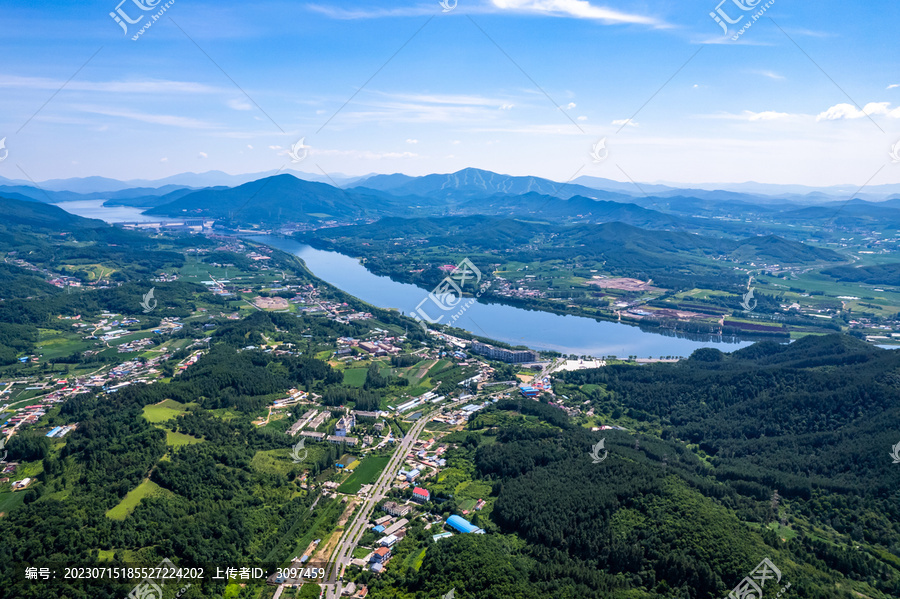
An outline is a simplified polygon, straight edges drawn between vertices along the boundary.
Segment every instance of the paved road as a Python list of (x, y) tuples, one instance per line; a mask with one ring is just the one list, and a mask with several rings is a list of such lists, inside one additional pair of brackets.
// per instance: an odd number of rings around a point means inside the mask
[(370, 494), (349, 524), (330, 561), (334, 570), (326, 575), (326, 579), (334, 580), (334, 584), (327, 584), (326, 599), (335, 599), (341, 597), (342, 583), (339, 579), (344, 569), (348, 563), (359, 540), (365, 531), (371, 513), (376, 503), (384, 498), (410, 448), (418, 437), (432, 414), (422, 416), (412, 427), (403, 438), (391, 458), (388, 464), (374, 485)]

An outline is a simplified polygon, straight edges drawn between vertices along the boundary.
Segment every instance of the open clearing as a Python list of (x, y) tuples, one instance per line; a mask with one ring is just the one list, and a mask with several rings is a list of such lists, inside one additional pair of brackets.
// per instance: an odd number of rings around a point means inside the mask
[(203, 440), (192, 436), (181, 433), (166, 430), (166, 445), (175, 447), (194, 444), (203, 442)]
[(169, 492), (148, 479), (145, 479), (141, 484), (127, 494), (118, 505), (106, 512), (107, 517), (114, 520), (125, 520), (136, 508), (143, 498), (168, 494)]
[(143, 415), (146, 420), (151, 423), (157, 423), (164, 422), (174, 417), (187, 413), (183, 405), (173, 400), (167, 399), (156, 404), (148, 405), (143, 408)]
[(369, 457), (362, 461), (359, 467), (357, 467), (347, 480), (337, 488), (337, 493), (356, 494), (363, 485), (373, 483), (389, 462), (389, 456), (381, 457)]
[(363, 368), (353, 368), (344, 371), (344, 384), (357, 387), (362, 387), (366, 381), (367, 369)]

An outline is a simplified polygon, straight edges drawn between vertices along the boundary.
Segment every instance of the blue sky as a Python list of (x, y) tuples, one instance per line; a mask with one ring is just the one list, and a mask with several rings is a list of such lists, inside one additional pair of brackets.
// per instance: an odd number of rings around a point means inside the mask
[[(0, 163), (0, 177), (37, 180), (88, 175), (155, 179), (185, 171), (274, 172), (281, 168), (343, 174), (450, 172), (470, 166), (518, 175), (533, 174), (563, 181), (582, 175), (651, 182), (759, 182), (819, 185), (900, 183), (900, 166), (888, 154), (900, 138), (900, 70), (895, 47), (900, 3), (776, 0), (736, 42), (731, 38), (767, 4), (758, 0), (728, 0), (719, 7), (733, 20), (743, 16), (726, 37), (711, 16), (719, 0), (590, 2), (581, 0), (462, 0), (446, 13), (438, 2), (272, 1), (254, 2), (176, 0), (135, 42), (132, 38), (167, 2), (162, 0), (91, 0), (75, 4), (54, 0), (18, 5), (8, 0), (0, 6), (0, 131), (10, 155)], [(293, 164), (286, 152), (303, 137), (308, 148), (305, 161)], [(126, 35), (109, 14), (118, 8), (134, 21)], [(609, 158), (595, 163), (589, 150), (605, 137)]]

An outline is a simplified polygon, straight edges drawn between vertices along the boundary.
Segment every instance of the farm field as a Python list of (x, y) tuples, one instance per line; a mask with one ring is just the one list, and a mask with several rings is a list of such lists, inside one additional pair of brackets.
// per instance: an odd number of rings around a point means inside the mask
[(24, 501), (25, 494), (22, 492), (8, 492), (6, 493), (0, 493), (0, 513), (7, 514), (12, 510), (22, 505)]
[(358, 492), (363, 485), (373, 483), (389, 462), (389, 456), (367, 457), (354, 471), (346, 481), (337, 488), (338, 493), (354, 494)]
[(363, 368), (352, 368), (344, 371), (344, 384), (356, 387), (362, 387), (364, 384), (366, 379), (367, 369)]

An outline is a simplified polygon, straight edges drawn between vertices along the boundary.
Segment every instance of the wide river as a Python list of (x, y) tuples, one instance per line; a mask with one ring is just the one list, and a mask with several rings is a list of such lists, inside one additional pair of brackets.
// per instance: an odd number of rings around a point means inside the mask
[[(564, 316), (501, 305), (474, 302), (453, 325), (473, 333), (515, 345), (522, 345), (538, 350), (552, 350), (566, 354), (585, 355), (599, 357), (610, 355), (622, 357), (658, 358), (662, 356), (687, 356), (700, 347), (715, 347), (727, 352), (747, 346), (752, 342), (717, 337), (697, 338), (644, 331), (634, 326), (574, 316)], [(334, 252), (318, 250), (297, 241), (273, 236), (255, 236), (253, 240), (298, 256), (316, 276), (368, 303), (383, 308), (395, 308), (409, 314), (427, 297), (428, 291), (413, 285), (396, 282), (387, 277), (377, 276), (367, 270), (357, 259)], [(148, 220), (137, 208), (121, 207), (104, 208), (101, 201), (93, 202), (66, 202), (57, 205), (73, 214), (115, 222)]]

